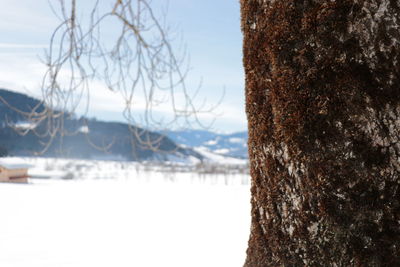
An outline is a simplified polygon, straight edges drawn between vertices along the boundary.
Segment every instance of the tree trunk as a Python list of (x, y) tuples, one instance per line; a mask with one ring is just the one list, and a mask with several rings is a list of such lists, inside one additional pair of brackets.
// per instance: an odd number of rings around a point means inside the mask
[(252, 220), (251, 233), (245, 266), (400, 266), (400, 68), (400, 3), (396, 0), (241, 0), (242, 28), (244, 35), (244, 64), (246, 76), (246, 108), (249, 124), (249, 152), (251, 164), (252, 188)]

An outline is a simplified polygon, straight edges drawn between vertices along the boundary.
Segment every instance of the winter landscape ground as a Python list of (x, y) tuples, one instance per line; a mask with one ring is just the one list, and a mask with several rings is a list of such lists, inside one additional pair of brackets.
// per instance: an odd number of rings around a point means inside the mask
[(8, 163), (23, 161), (32, 165), (30, 174), (42, 179), (31, 179), (29, 184), (0, 184), (0, 267), (88, 267), (92, 266), (139, 267), (179, 266), (190, 267), (201, 266), (230, 267), (243, 265), (250, 227), (250, 196), (248, 175), (239, 173), (211, 174), (199, 174), (188, 168), (172, 168), (164, 166), (153, 166), (127, 162), (23, 158), (5, 158)]

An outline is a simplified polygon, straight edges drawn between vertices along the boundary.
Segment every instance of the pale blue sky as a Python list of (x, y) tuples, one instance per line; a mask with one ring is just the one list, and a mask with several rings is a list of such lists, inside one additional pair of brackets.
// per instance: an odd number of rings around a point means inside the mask
[[(203, 83), (202, 88), (202, 96), (207, 98), (210, 102), (217, 101), (224, 88), (226, 93), (224, 100), (217, 112), (222, 114), (215, 123), (212, 129), (223, 132), (242, 131), (246, 129), (246, 122), (244, 110), (244, 76), (242, 66), (242, 60), (239, 4), (239, 0), (170, 0), (167, 18), (172, 27), (181, 31), (189, 53), (192, 70), (186, 81), (188, 87), (196, 87), (202, 78)], [(34, 95), (40, 95), (38, 90), (43, 72), (43, 67), (38, 59), (46, 47), (52, 31), (58, 22), (56, 17), (51, 13), (47, 0), (0, 0), (1, 5), (0, 16), (2, 20), (0, 24), (0, 33), (2, 37), (0, 41), (0, 86)], [(121, 120), (120, 108), (116, 107), (119, 97), (100, 95), (94, 94), (89, 115), (108, 120)], [(165, 6), (166, 0), (153, 0), (156, 9), (160, 6)], [(105, 7), (112, 5), (108, 0), (100, 0)], [(81, 3), (87, 3), (87, 0), (77, 0)], [(207, 115), (203, 121), (208, 122)], [(58, 2), (55, 0), (48, 0), (52, 2)], [(114, 98), (115, 102), (109, 101)]]

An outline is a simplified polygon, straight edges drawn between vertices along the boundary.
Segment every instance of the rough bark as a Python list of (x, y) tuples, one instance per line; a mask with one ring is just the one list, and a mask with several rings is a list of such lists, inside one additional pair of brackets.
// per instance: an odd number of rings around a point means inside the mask
[(251, 233), (245, 266), (400, 266), (400, 65), (400, 3), (396, 0), (241, 0), (242, 26), (244, 37), (244, 64), (246, 76), (246, 108), (249, 124), (249, 152), (251, 164), (252, 188), (252, 220)]

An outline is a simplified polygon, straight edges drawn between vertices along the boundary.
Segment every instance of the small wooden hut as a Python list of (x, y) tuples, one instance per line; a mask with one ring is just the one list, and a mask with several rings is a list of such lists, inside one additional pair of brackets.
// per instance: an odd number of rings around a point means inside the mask
[(27, 183), (28, 181), (28, 165), (20, 164), (5, 164), (0, 162), (0, 182), (8, 182), (23, 183)]

